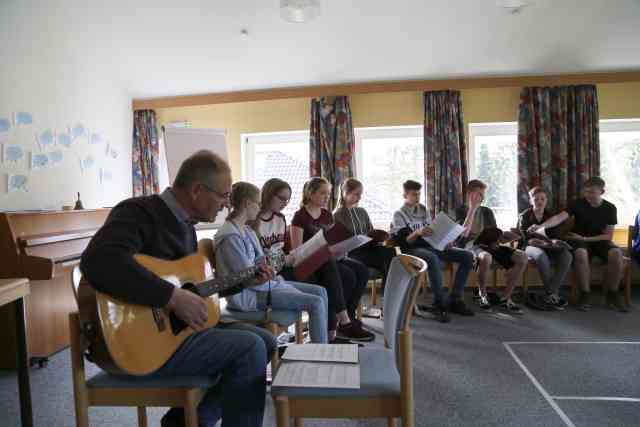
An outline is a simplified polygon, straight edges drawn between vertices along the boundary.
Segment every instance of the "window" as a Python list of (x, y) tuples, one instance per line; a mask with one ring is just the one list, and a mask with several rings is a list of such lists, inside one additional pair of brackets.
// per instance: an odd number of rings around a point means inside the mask
[(517, 222), (517, 122), (469, 124), (469, 163), (470, 179), (480, 179), (488, 185), (484, 205), (492, 209), (496, 217), (498, 227), (505, 229), (516, 226)]
[(393, 212), (401, 207), (404, 202), (402, 184), (409, 179), (424, 183), (423, 126), (404, 126), (402, 127), (370, 128), (360, 128), (355, 130), (357, 161), (356, 172), (364, 187), (364, 193), (361, 204), (368, 212), (374, 227), (378, 228), (387, 229), (392, 220)]
[(296, 131), (292, 132), (250, 134), (242, 135), (243, 179), (252, 183), (261, 188), (266, 181), (275, 177), (282, 179), (292, 187), (292, 193), (290, 202), (283, 212), (289, 224), (294, 214), (299, 207), (304, 183), (309, 179), (309, 131)]
[(626, 120), (600, 120), (600, 129), (601, 177), (606, 181), (606, 188), (605, 199), (616, 205), (618, 216), (618, 224), (622, 226), (632, 225), (640, 207), (640, 119), (630, 119)]

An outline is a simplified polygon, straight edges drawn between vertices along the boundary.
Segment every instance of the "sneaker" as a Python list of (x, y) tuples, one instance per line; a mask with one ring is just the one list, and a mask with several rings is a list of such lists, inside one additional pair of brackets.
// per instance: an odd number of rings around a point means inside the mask
[(568, 306), (567, 305), (567, 301), (563, 298), (554, 294), (547, 294), (544, 298), (543, 300), (545, 304), (557, 310), (564, 310), (564, 307)]
[(375, 335), (372, 333), (363, 329), (361, 324), (357, 319), (353, 319), (349, 324), (343, 325), (338, 325), (337, 331), (337, 335), (341, 338), (353, 341), (366, 342), (370, 342), (375, 339)]
[(491, 305), (486, 295), (480, 295), (478, 305), (479, 303), (479, 307), (484, 310), (489, 310), (491, 309)]
[(511, 314), (521, 315), (524, 314), (523, 310), (516, 304), (510, 299), (504, 299), (504, 297), (501, 301), (500, 306), (505, 309)]
[(364, 344), (356, 342), (346, 339), (341, 338), (337, 336), (334, 339), (329, 341), (329, 344), (357, 344), (359, 348), (364, 346)]
[(585, 312), (590, 310), (591, 306), (590, 301), (590, 293), (588, 292), (581, 292), (578, 300), (577, 307), (576, 305), (577, 310)]
[(629, 312), (629, 309), (624, 302), (622, 296), (616, 291), (609, 291), (607, 294), (607, 305), (612, 309), (621, 312)]
[(449, 306), (449, 312), (464, 316), (473, 316), (474, 312), (468, 307), (462, 299), (451, 299)]

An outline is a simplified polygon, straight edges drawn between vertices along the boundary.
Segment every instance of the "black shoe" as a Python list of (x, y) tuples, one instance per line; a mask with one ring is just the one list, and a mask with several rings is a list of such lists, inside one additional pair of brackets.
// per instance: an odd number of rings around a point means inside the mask
[(564, 310), (564, 309), (567, 305), (567, 301), (563, 298), (554, 294), (547, 294), (544, 298), (543, 300), (545, 304), (553, 309), (558, 310)]
[(622, 296), (616, 291), (609, 291), (607, 294), (607, 305), (612, 309), (621, 312), (629, 312), (629, 308), (628, 308), (623, 300)]
[(576, 306), (577, 310), (585, 312), (590, 310), (591, 306), (590, 301), (590, 293), (588, 292), (581, 292), (579, 296), (578, 302)]
[(364, 344), (356, 342), (346, 339), (341, 338), (336, 336), (334, 339), (329, 341), (329, 344), (357, 344), (359, 348), (364, 346)]
[(445, 307), (439, 304), (432, 306), (432, 312), (436, 319), (437, 320), (442, 323), (447, 323), (451, 320)]
[(502, 299), (501, 300), (500, 307), (504, 309), (509, 313), (511, 314), (520, 315), (524, 314), (524, 313), (521, 307), (520, 307), (511, 300), (509, 299), (504, 298)]
[(185, 417), (183, 408), (172, 408), (165, 413), (161, 419), (161, 427), (185, 427)]
[(473, 316), (474, 312), (468, 307), (462, 299), (456, 299), (451, 299), (449, 306), (449, 312), (464, 316)]
[(337, 335), (341, 338), (353, 341), (364, 342), (370, 342), (375, 340), (375, 335), (372, 333), (362, 328), (362, 324), (356, 318), (349, 323), (345, 325), (338, 325), (337, 331)]

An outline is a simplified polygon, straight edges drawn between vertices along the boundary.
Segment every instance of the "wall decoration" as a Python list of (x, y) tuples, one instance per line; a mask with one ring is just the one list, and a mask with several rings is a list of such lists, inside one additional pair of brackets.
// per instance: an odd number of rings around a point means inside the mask
[(89, 142), (89, 144), (93, 145), (100, 144), (102, 141), (102, 136), (98, 133), (90, 133)]
[(107, 158), (117, 159), (118, 157), (118, 153), (117, 149), (113, 147), (109, 142), (106, 147), (105, 154)]
[(72, 139), (69, 133), (62, 132), (62, 133), (57, 134), (57, 143), (67, 148), (69, 148), (70, 147), (72, 143)]
[(33, 117), (31, 113), (27, 112), (18, 112), (14, 113), (14, 124), (17, 126), (22, 126), (31, 125), (33, 122)]
[(45, 148), (53, 145), (55, 141), (55, 139), (54, 135), (52, 131), (48, 129), (48, 130), (43, 131), (40, 135), (36, 137), (41, 150)]
[(25, 151), (21, 146), (17, 145), (9, 144), (5, 144), (3, 147), (3, 156), (4, 162), (11, 162), (16, 163), (25, 157)]
[(56, 150), (49, 153), (48, 154), (49, 163), (53, 166), (58, 164), (62, 162), (64, 157), (63, 152), (60, 150)]
[(41, 153), (33, 153), (32, 151), (31, 156), (31, 169), (34, 170), (38, 170), (46, 168), (49, 164), (49, 158), (47, 154)]
[(9, 119), (5, 118), (0, 118), (0, 133), (5, 133), (9, 131), (11, 127), (11, 123)]
[(93, 158), (90, 154), (83, 159), (81, 161), (81, 167), (83, 171), (92, 167), (93, 167), (95, 162)]
[(28, 192), (28, 177), (25, 175), (15, 175), (9, 174), (7, 182), (8, 192), (10, 193), (20, 191)]
[(77, 123), (71, 130), (71, 136), (74, 140), (84, 136), (86, 132), (86, 130), (83, 124), (81, 123)]

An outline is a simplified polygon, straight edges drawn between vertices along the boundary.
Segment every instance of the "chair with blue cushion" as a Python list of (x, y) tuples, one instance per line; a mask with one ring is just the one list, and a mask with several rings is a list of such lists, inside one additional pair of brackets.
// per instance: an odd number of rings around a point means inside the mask
[[(263, 327), (277, 337), (282, 332), (288, 329), (290, 325), (295, 325), (295, 331), (296, 343), (303, 343), (304, 337), (302, 315), (300, 311), (282, 310), (272, 310), (270, 314), (264, 311), (245, 312), (236, 310), (232, 310), (227, 307), (224, 299), (220, 299), (221, 321), (231, 322), (236, 321), (253, 324)], [(209, 260), (213, 271), (215, 267), (215, 248), (213, 240), (209, 238), (203, 238), (198, 241), (198, 252)], [(279, 355), (277, 351), (272, 355), (271, 362), (272, 369), (275, 371), (279, 363)]]
[[(207, 390), (216, 385), (219, 379), (206, 376), (178, 376), (163, 378), (153, 378), (119, 375), (113, 375), (102, 371), (87, 380), (84, 366), (85, 341), (81, 333), (80, 321), (78, 312), (69, 314), (70, 346), (71, 362), (77, 427), (89, 427), (88, 407), (93, 406), (115, 406), (136, 407), (138, 414), (138, 426), (147, 427), (146, 406), (179, 407), (184, 408), (186, 427), (198, 427), (197, 407)], [(80, 268), (76, 265), (71, 276), (72, 280), (72, 288), (77, 301), (77, 291), (81, 278)]]
[(384, 311), (384, 326), (385, 348), (365, 347), (359, 349), (360, 381), (360, 389), (311, 388), (272, 386), (271, 393), (275, 403), (278, 427), (289, 426), (290, 417), (294, 418), (297, 427), (303, 425), (303, 418), (387, 418), (389, 426), (395, 426), (396, 418), (401, 417), (403, 427), (414, 427), (413, 371), (412, 366), (412, 333), (409, 326), (415, 301), (419, 287), (426, 281), (426, 262), (410, 255), (399, 255), (393, 259), (385, 286)]

